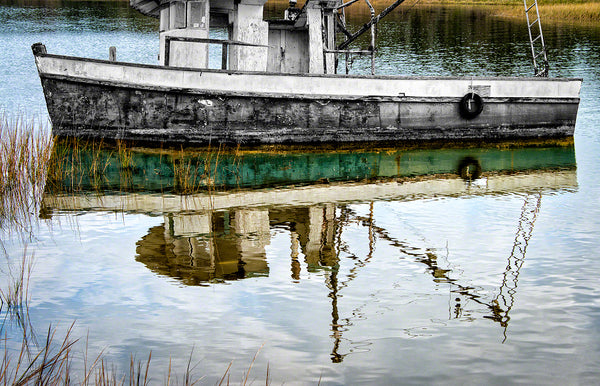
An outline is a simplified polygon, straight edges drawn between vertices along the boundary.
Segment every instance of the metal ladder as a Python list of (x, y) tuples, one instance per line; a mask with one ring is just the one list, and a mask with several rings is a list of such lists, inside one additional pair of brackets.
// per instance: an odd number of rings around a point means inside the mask
[[(524, 0), (525, 13), (527, 21), (534, 69), (534, 73), (536, 77), (547, 77), (549, 68), (547, 57), (546, 49), (543, 36), (537, 0), (533, 0), (533, 3), (528, 4), (528, 0)], [(535, 13), (530, 19), (530, 13), (535, 7)], [(537, 24), (539, 30), (539, 34), (536, 33), (535, 26)], [(533, 17), (536, 20), (531, 21)], [(535, 31), (531, 31), (533, 27)]]

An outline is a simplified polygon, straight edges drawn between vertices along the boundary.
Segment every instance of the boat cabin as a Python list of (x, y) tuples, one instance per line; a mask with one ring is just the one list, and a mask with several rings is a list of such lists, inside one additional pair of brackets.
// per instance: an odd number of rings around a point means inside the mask
[[(168, 66), (195, 68), (208, 68), (209, 45), (213, 44), (222, 45), (222, 69), (231, 70), (285, 73), (309, 73), (320, 74), (336, 72), (336, 53), (326, 51), (335, 51), (335, 39), (337, 6), (341, 4), (341, 0), (308, 0), (302, 8), (295, 8), (295, 0), (291, 0), (290, 7), (279, 20), (263, 20), (263, 8), (265, 0), (130, 0), (132, 7), (143, 13), (160, 18), (160, 64)], [(209, 29), (226, 27), (228, 31), (228, 39), (209, 39)]]

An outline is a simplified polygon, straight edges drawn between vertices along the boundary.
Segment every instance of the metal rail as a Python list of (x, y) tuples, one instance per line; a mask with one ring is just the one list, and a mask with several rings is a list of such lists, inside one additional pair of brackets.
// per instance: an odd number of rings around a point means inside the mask
[(211, 44), (222, 44), (222, 69), (227, 69), (228, 47), (234, 45), (240, 46), (259, 47), (270, 47), (266, 45), (257, 44), (234, 40), (215, 39), (205, 38), (177, 37), (175, 36), (165, 36), (165, 66), (169, 66), (171, 42), (173, 41), (184, 42), (200, 43)]
[(372, 18), (369, 22), (363, 25), (360, 30), (355, 33), (350, 37), (343, 42), (338, 46), (338, 49), (344, 49), (361, 35), (365, 32), (370, 29), (372, 24), (376, 24), (384, 17), (388, 14), (398, 6), (406, 0), (396, 0), (393, 4), (388, 7), (377, 16)]
[[(350, 55), (371, 55), (371, 74), (375, 75), (375, 56), (376, 46), (375, 42), (376, 36), (376, 26), (379, 21), (394, 9), (401, 4), (405, 0), (397, 0), (383, 11), (379, 15), (375, 16), (375, 10), (370, 1), (366, 0), (365, 1), (370, 11), (370, 21), (362, 26), (357, 32), (353, 34), (346, 29), (345, 20), (345, 8), (359, 0), (352, 0), (346, 3), (342, 3), (333, 9), (336, 11), (341, 10), (343, 19), (338, 16), (336, 23), (339, 30), (346, 36), (346, 40), (337, 46), (337, 50), (326, 50), (327, 53), (345, 54), (346, 74), (349, 72), (348, 63)], [(371, 33), (370, 46), (368, 50), (347, 50), (346, 48), (359, 37), (369, 29)]]

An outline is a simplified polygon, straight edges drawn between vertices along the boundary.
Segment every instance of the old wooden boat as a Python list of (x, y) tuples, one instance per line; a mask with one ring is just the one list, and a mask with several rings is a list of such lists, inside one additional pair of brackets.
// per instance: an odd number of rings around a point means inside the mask
[[(263, 20), (263, 0), (131, 0), (131, 5), (143, 13), (160, 18), (160, 64), (148, 65), (72, 57), (49, 54), (43, 44), (37, 43), (32, 46), (55, 135), (66, 136), (193, 144), (226, 143), (253, 144), (305, 143), (328, 142), (501, 140), (519, 138), (566, 137), (573, 136), (579, 102), (581, 79), (543, 77), (423, 77), (339, 74), (340, 59), (368, 53), (374, 59), (374, 30), (378, 20), (403, 1), (398, 0), (376, 17), (355, 33), (347, 31), (343, 18), (343, 8), (354, 2), (308, 0), (301, 9), (286, 10), (286, 20)], [(222, 69), (207, 69), (209, 44), (222, 45)], [(351, 50), (347, 47), (364, 31), (371, 31), (371, 50)], [(209, 39), (209, 28), (228, 26), (229, 40)], [(338, 30), (348, 38), (341, 43), (336, 41)], [(535, 67), (540, 76), (548, 71)]]

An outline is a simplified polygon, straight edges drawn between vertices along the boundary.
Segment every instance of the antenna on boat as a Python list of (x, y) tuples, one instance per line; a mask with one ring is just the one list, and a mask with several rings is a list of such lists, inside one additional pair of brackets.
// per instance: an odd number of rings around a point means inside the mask
[[(547, 77), (549, 68), (547, 57), (546, 49), (543, 36), (537, 0), (535, 0), (529, 5), (528, 0), (524, 0), (525, 13), (527, 22), (534, 69), (534, 73), (536, 77)], [(536, 30), (532, 31), (532, 28), (537, 24), (539, 31), (539, 35)], [(533, 12), (534, 7), (535, 9), (535, 14), (530, 18), (529, 12)], [(535, 17), (535, 20), (531, 21), (529, 20)]]

